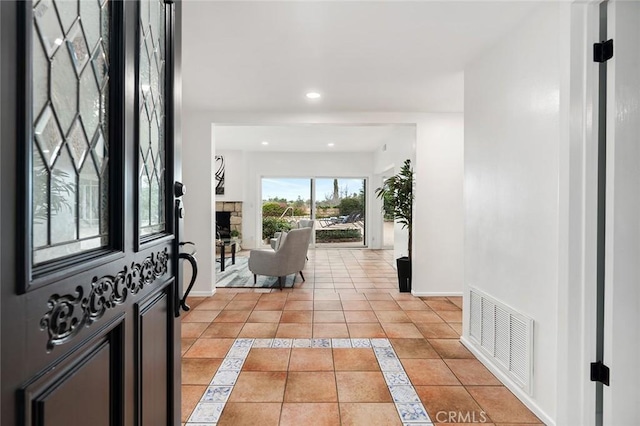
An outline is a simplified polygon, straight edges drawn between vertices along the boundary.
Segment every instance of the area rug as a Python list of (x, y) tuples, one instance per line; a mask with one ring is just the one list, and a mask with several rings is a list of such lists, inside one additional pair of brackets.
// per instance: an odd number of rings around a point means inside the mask
[[(220, 271), (220, 263), (216, 261), (216, 287), (253, 288), (279, 288), (278, 278), (258, 275), (256, 284), (254, 284), (254, 276), (248, 268), (248, 257), (236, 257), (235, 265), (232, 265), (230, 259), (226, 259), (226, 264), (224, 273)], [(286, 277), (283, 287), (293, 287), (294, 281), (296, 275), (293, 274)]]

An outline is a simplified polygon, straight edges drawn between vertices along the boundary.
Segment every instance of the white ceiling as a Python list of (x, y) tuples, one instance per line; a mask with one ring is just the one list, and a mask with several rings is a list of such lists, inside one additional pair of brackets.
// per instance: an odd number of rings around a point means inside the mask
[[(466, 63), (514, 27), (538, 3), (517, 1), (429, 1), (425, 2), (407, 1), (340, 1), (232, 2), (185, 0), (183, 11), (183, 84), (185, 108), (232, 112), (317, 112), (340, 111), (458, 112), (463, 110), (463, 70)], [(305, 99), (304, 94), (312, 90), (322, 93), (324, 98), (316, 102)]]
[[(266, 126), (258, 125), (254, 126), (216, 125), (215, 130), (215, 144), (216, 150), (228, 150), (226, 149), (249, 151), (280, 152), (286, 151), (293, 152), (351, 152), (374, 151), (386, 143), (412, 143), (415, 139), (415, 127), (411, 125), (345, 125), (310, 124), (306, 125)], [(262, 141), (270, 142), (267, 146), (261, 145)], [(334, 147), (329, 147), (327, 143), (334, 143)]]

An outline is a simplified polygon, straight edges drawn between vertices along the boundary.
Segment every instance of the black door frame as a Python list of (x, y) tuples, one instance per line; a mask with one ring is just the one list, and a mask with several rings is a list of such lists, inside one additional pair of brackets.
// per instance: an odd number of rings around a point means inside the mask
[[(135, 101), (137, 65), (137, 2), (113, 0), (115, 10), (123, 8), (116, 20), (121, 26), (114, 25), (114, 34), (122, 35), (120, 42), (123, 49), (112, 52), (113, 66), (120, 61), (122, 74), (112, 79), (111, 94), (122, 107), (111, 108), (110, 121), (122, 139), (122, 149), (117, 149), (118, 144), (110, 144), (111, 172), (110, 244), (108, 249), (96, 251), (34, 269), (33, 280), (31, 270), (29, 185), (24, 184), (29, 162), (29, 131), (15, 123), (31, 123), (31, 119), (25, 120), (29, 97), (22, 91), (29, 85), (27, 68), (29, 52), (24, 49), (29, 36), (21, 37), (25, 32), (26, 14), (31, 2), (0, 1), (1, 84), (0, 144), (1, 150), (0, 185), (0, 253), (0, 313), (2, 320), (0, 327), (0, 361), (2, 376), (0, 395), (0, 424), (27, 424), (31, 405), (41, 403), (30, 394), (46, 388), (58, 371), (68, 369), (67, 373), (80, 365), (78, 351), (88, 359), (103, 352), (108, 343), (111, 353), (118, 353), (119, 347), (138, 338), (141, 319), (127, 317), (124, 325), (123, 317), (144, 308), (161, 297), (165, 297), (168, 309), (168, 330), (166, 340), (173, 350), (168, 355), (168, 363), (175, 366), (167, 376), (169, 405), (167, 414), (168, 424), (180, 424), (180, 321), (174, 314), (177, 295), (182, 293), (178, 259), (177, 229), (173, 229), (173, 181), (181, 179), (180, 161), (181, 103), (181, 2), (166, 1), (172, 13), (168, 14), (174, 49), (167, 59), (167, 94), (174, 102), (167, 102), (167, 145), (177, 149), (167, 149), (167, 162), (173, 162), (173, 173), (167, 176), (165, 188), (167, 235), (136, 247), (135, 234), (137, 215), (132, 202), (137, 192), (137, 171), (133, 159), (137, 158), (137, 105)], [(83, 287), (86, 298), (94, 282), (126, 270), (132, 272), (135, 266), (147, 271), (158, 265), (158, 276), (149, 279), (137, 294), (131, 293), (125, 302), (108, 307), (93, 323), (62, 339), (50, 334), (57, 331), (43, 323), (54, 296), (75, 298), (74, 289)], [(139, 379), (130, 374), (141, 361), (140, 355), (131, 349), (119, 359), (112, 360), (111, 383), (122, 384), (123, 399), (111, 398), (114, 410), (110, 424), (139, 424), (140, 410), (130, 403), (140, 394)], [(69, 413), (70, 423), (83, 421)], [(30, 348), (37, 348), (37, 353), (29, 352)]]

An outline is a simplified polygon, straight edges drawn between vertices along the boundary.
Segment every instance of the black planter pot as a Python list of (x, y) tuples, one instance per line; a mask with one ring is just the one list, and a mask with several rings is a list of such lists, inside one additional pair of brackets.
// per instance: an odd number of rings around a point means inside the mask
[(397, 268), (399, 287), (399, 292), (411, 292), (411, 283), (412, 275), (411, 260), (407, 257), (402, 257), (397, 259)]

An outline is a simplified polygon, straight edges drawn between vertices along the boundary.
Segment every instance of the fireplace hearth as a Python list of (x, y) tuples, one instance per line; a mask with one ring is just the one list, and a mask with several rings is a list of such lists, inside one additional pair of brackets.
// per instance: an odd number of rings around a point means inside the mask
[(236, 231), (242, 237), (242, 202), (234, 202), (220, 201), (216, 203), (216, 214), (215, 218), (216, 224), (216, 238), (230, 238), (233, 231)]

